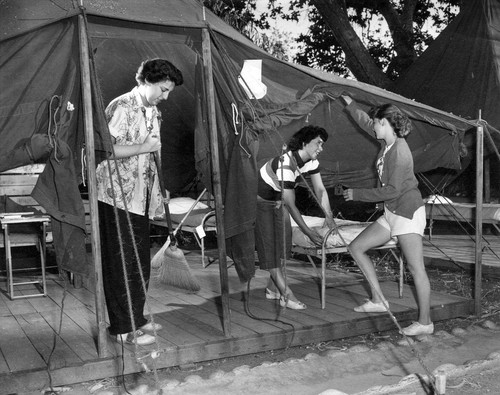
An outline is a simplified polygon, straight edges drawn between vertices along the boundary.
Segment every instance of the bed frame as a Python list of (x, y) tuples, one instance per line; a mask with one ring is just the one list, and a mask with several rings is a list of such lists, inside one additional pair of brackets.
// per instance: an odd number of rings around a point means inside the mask
[[(309, 261), (315, 269), (321, 282), (321, 308), (325, 310), (326, 288), (326, 262), (327, 254), (334, 254), (345, 253), (349, 251), (347, 246), (331, 247), (326, 247), (328, 237), (337, 229), (333, 228), (326, 234), (323, 240), (322, 248), (312, 247), (304, 247), (296, 245), (292, 245), (292, 252), (303, 254), (307, 256)], [(403, 291), (404, 275), (403, 259), (401, 254), (398, 253), (399, 249), (398, 245), (391, 243), (373, 249), (376, 250), (384, 250), (388, 249), (394, 257), (399, 262), (399, 297), (402, 298)], [(321, 273), (319, 273), (312, 257), (321, 257)]]
[[(212, 263), (209, 258), (207, 263), (205, 257), (205, 246), (204, 239), (207, 232), (216, 232), (217, 230), (215, 220), (215, 209), (209, 205), (210, 202), (208, 196), (205, 202), (209, 203), (207, 208), (194, 210), (190, 210), (186, 213), (180, 214), (171, 214), (172, 225), (176, 231), (185, 231), (193, 234), (200, 248), (203, 269), (211, 263)], [(150, 225), (160, 226), (158, 227), (168, 228), (168, 222), (164, 219), (155, 219), (150, 221)], [(192, 208), (205, 196), (209, 195), (205, 188), (194, 202)]]
[[(435, 220), (465, 222), (473, 224), (475, 223), (476, 213), (476, 205), (473, 203), (455, 203), (451, 204), (437, 203), (426, 203), (426, 214), (429, 221), (428, 227), (429, 231), (429, 239), (433, 238), (432, 237), (433, 224)], [(483, 203), (482, 220), (482, 224), (491, 224), (499, 234), (500, 232), (500, 204), (495, 204)]]

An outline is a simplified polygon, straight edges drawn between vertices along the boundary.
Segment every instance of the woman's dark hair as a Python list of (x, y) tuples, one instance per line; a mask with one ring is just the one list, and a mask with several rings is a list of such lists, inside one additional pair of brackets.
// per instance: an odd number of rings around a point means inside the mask
[(394, 130), (397, 136), (404, 138), (410, 134), (411, 130), (411, 122), (407, 116), (401, 112), (399, 108), (393, 104), (389, 103), (375, 107), (370, 110), (369, 114), (372, 119), (387, 119), (387, 120)]
[(181, 71), (176, 68), (172, 63), (164, 59), (157, 58), (155, 59), (149, 59), (142, 62), (137, 71), (136, 76), (136, 80), (141, 83), (148, 82), (152, 84), (167, 80), (173, 81), (175, 85), (178, 86), (183, 84), (183, 77)]
[(328, 134), (324, 128), (317, 126), (309, 125), (311, 126), (304, 126), (297, 132), (292, 136), (288, 143), (288, 149), (295, 151), (300, 149), (314, 139), (319, 136), (325, 143), (328, 138)]

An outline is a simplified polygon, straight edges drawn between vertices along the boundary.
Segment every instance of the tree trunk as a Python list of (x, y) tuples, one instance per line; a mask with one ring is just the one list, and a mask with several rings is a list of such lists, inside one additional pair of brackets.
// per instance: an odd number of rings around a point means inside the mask
[(346, 56), (346, 65), (357, 79), (359, 81), (384, 88), (390, 86), (390, 80), (374, 61), (370, 54), (354, 30), (349, 22), (344, 0), (310, 0), (310, 3), (315, 6), (341, 46)]
[(394, 45), (394, 50), (396, 54), (391, 62), (388, 71), (394, 70), (400, 75), (409, 67), (411, 66), (417, 57), (414, 45), (414, 38), (413, 25), (415, 8), (418, 0), (404, 0), (403, 11), (399, 14), (389, 0), (378, 1), (374, 11), (379, 11), (385, 19), (390, 30)]

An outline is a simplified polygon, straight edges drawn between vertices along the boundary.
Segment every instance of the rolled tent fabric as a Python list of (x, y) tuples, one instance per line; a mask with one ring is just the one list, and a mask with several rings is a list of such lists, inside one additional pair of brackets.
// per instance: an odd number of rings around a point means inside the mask
[[(67, 19), (57, 23), (44, 26), (34, 31), (29, 31), (17, 37), (0, 42), (2, 57), (2, 65), (0, 69), (0, 78), (2, 89), (0, 100), (0, 128), (2, 139), (0, 150), (2, 162), (15, 151), (20, 149), (22, 153), (24, 143), (31, 142), (46, 152), (43, 134), (48, 135), (55, 132), (54, 114), (50, 107), (52, 98), (56, 96), (61, 99), (59, 117), (64, 118), (68, 100), (76, 108), (76, 112), (80, 112), (80, 85), (78, 39), (75, 19)], [(58, 137), (72, 145), (77, 130), (75, 122), (69, 126), (58, 131)], [(19, 161), (11, 165), (16, 168)], [(72, 117), (73, 123), (77, 117)]]
[(90, 265), (87, 258), (85, 240), (86, 233), (85, 216), (85, 211), (78, 187), (75, 181), (76, 177), (71, 150), (66, 143), (59, 141), (58, 156), (52, 155), (46, 165), (44, 171), (39, 177), (31, 196), (46, 209), (51, 218), (53, 237), (57, 263), (59, 269), (87, 277), (90, 272)]
[(77, 18), (70, 15), (65, 19), (44, 25), (9, 39), (0, 41), (2, 60), (0, 75), (2, 82), (2, 95), (0, 99), (0, 128), (3, 142), (1, 147), (2, 169), (13, 168), (29, 163), (38, 162), (46, 163), (44, 171), (39, 177), (31, 196), (51, 215), (57, 263), (60, 269), (87, 276), (89, 272), (85, 244), (85, 214), (78, 186), (81, 179), (81, 153), (84, 139), (80, 137), (83, 133), (80, 79), (80, 59), (78, 39)]
[(53, 148), (52, 142), (47, 134), (39, 134), (41, 133), (22, 139), (14, 149), (0, 158), (0, 172), (26, 165), (38, 162), (45, 162)]

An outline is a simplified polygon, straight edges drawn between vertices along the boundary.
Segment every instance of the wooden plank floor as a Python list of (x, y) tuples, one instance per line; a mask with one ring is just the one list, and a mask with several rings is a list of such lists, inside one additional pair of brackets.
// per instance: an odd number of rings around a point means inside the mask
[[(146, 316), (150, 310), (155, 320), (164, 326), (158, 334), (158, 344), (138, 349), (128, 345), (123, 348), (108, 337), (108, 355), (99, 358), (96, 348), (96, 328), (93, 292), (85, 288), (66, 287), (54, 274), (48, 279), (48, 297), (11, 300), (0, 292), (0, 383), (3, 393), (15, 393), (20, 385), (36, 390), (49, 387), (49, 371), (53, 386), (63, 385), (141, 371), (265, 351), (365, 334), (395, 328), (388, 314), (360, 314), (353, 311), (354, 306), (363, 302), (367, 295), (366, 284), (359, 275), (329, 270), (327, 282), (335, 286), (327, 288), (326, 309), (322, 311), (319, 296), (319, 284), (309, 263), (297, 261), (288, 262), (288, 279), (297, 297), (308, 305), (304, 311), (284, 310), (274, 301), (266, 300), (264, 292), (268, 274), (260, 269), (252, 281), (248, 298), (244, 298), (246, 289), (238, 280), (234, 267), (229, 267), (231, 319), (231, 334), (225, 337), (222, 327), (219, 274), (217, 263), (202, 269), (201, 256), (193, 252), (185, 256), (203, 289), (196, 294), (189, 294), (181, 290), (153, 281), (149, 290)], [(382, 285), (392, 311), (403, 326), (417, 316), (414, 289), (405, 284), (403, 298), (398, 298), (398, 283), (386, 280)], [(432, 292), (432, 317), (436, 321), (469, 315), (473, 310), (473, 300)], [(158, 352), (158, 358), (152, 359), (152, 351)]]
[[(434, 259), (454, 261), (467, 264), (475, 264), (475, 243), (474, 236), (462, 235), (433, 235), (430, 240), (427, 235), (424, 239), (424, 256), (430, 259)], [(493, 270), (500, 270), (500, 236), (494, 235), (483, 235), (482, 246), (482, 264), (487, 267)]]

